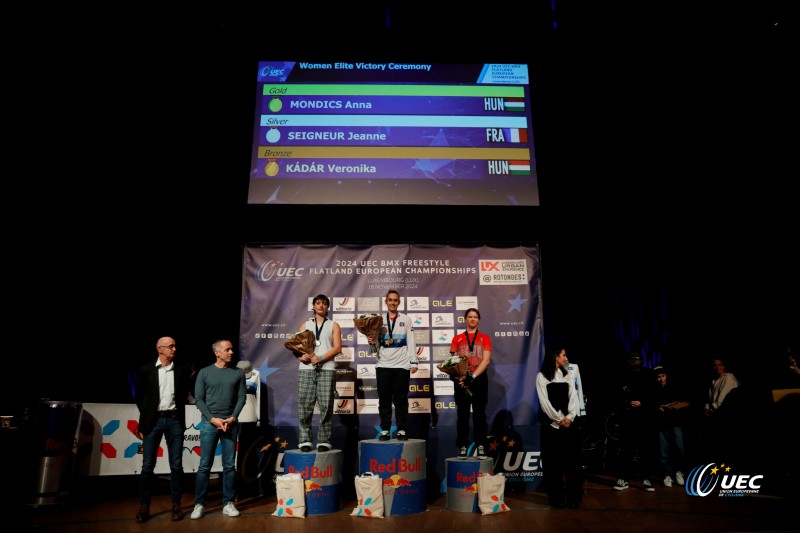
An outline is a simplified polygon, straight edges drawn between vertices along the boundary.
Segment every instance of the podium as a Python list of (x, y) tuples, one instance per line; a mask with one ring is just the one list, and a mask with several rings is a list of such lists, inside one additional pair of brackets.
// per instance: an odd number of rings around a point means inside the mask
[(284, 453), (284, 473), (300, 473), (305, 485), (306, 515), (316, 515), (327, 514), (339, 511), (341, 506), (341, 469), (343, 454), (341, 450), (334, 449), (324, 452), (302, 452), (298, 449), (288, 450)]
[(358, 454), (359, 476), (367, 471), (379, 475), (383, 481), (384, 516), (415, 514), (426, 510), (426, 442), (421, 439), (409, 439), (403, 442), (393, 439), (389, 441), (363, 440), (359, 442)]
[(447, 483), (446, 496), (447, 508), (452, 511), (463, 512), (479, 512), (478, 503), (478, 491), (477, 480), (479, 474), (492, 474), (492, 458), (480, 459), (471, 457), (466, 459), (456, 458), (448, 458), (445, 462), (446, 479)]

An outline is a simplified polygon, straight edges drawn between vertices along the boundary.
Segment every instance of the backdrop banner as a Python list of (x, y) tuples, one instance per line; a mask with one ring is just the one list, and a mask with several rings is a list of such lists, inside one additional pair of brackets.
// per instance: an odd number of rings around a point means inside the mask
[[(142, 439), (138, 429), (139, 410), (135, 404), (119, 404), (85, 403), (78, 435), (78, 447), (76, 473), (91, 476), (114, 475), (132, 475), (141, 473), (142, 457)], [(197, 473), (200, 457), (199, 438), (200, 412), (193, 404), (185, 407), (187, 428), (184, 434), (183, 466), (185, 473)], [(166, 441), (162, 438), (156, 462), (155, 473), (166, 474), (170, 472), (166, 447)], [(222, 472), (221, 453), (218, 445), (212, 466), (212, 472)]]
[[(409, 435), (428, 441), (429, 478), (444, 481), (445, 459), (456, 455), (454, 383), (435, 367), (449, 356), (450, 341), (464, 330), (463, 312), (472, 306), (481, 310), (480, 331), (491, 336), (492, 344), (487, 415), (490, 427), (489, 455), (494, 459), (495, 472), (508, 472), (508, 490), (535, 490), (541, 475), (537, 425), (538, 404), (535, 381), (543, 356), (543, 333), (539, 247), (501, 246), (464, 247), (440, 245), (248, 245), (244, 247), (241, 322), (241, 359), (253, 362), (268, 390), (268, 415), (262, 414), (262, 423), (270, 424), (289, 449), (297, 446), (297, 358), (283, 345), (313, 313), (312, 300), (316, 294), (326, 294), (331, 302), (329, 317), (341, 324), (343, 351), (337, 358), (336, 413), (334, 423), (346, 431), (334, 431), (334, 446), (348, 452), (350, 441), (376, 438), (379, 432), (375, 362), (365, 336), (356, 330), (353, 320), (363, 313), (386, 314), (384, 301), (387, 290), (397, 289), (402, 297), (399, 311), (408, 315), (413, 324), (420, 370), (411, 376), (409, 395)], [(276, 462), (276, 472), (280, 472), (280, 460)]]

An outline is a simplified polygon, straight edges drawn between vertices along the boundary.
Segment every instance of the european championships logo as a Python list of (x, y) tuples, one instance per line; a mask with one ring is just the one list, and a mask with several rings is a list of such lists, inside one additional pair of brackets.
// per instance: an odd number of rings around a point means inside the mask
[(709, 464), (693, 468), (686, 479), (685, 490), (688, 495), (703, 497), (710, 496), (719, 484), (718, 493), (719, 497), (740, 497), (759, 493), (763, 480), (764, 475), (744, 475), (731, 473), (732, 468), (724, 464), (709, 463)]

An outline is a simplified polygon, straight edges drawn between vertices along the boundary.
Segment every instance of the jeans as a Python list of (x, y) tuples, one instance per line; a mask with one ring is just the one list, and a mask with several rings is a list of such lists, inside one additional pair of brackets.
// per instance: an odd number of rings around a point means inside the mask
[(681, 427), (674, 427), (672, 428), (659, 430), (658, 435), (659, 457), (662, 469), (662, 473), (666, 476), (674, 477), (675, 471), (682, 471), (684, 458), (684, 443)]
[(153, 430), (143, 437), (143, 457), (140, 484), (140, 504), (150, 506), (152, 483), (159, 447), (163, 437), (165, 436), (170, 469), (172, 504), (180, 504), (181, 500), (183, 467), (182, 460), (184, 430), (176, 417), (159, 417)]
[(238, 423), (228, 427), (228, 431), (224, 432), (218, 429), (209, 422), (203, 418), (200, 430), (200, 440), (201, 454), (195, 484), (195, 504), (206, 505), (206, 497), (210, 472), (219, 443), (221, 450), (221, 455), (223, 472), (222, 477), (222, 487), (223, 505), (233, 502), (235, 497), (236, 481), (236, 470), (235, 466), (236, 452), (236, 446), (239, 428)]

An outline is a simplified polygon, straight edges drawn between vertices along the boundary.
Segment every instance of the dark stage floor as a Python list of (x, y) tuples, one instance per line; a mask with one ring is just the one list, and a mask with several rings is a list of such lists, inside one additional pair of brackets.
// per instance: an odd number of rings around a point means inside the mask
[(159, 478), (151, 508), (153, 515), (148, 523), (136, 524), (134, 517), (138, 509), (137, 478), (117, 476), (76, 480), (76, 486), (60, 504), (34, 507), (24, 503), (3, 516), (19, 522), (21, 527), (7, 531), (27, 530), (66, 533), (72, 532), (143, 531), (240, 531), (301, 532), (339, 531), (392, 532), (433, 531), (444, 533), (465, 531), (495, 533), (510, 531), (609, 532), (731, 532), (798, 531), (797, 503), (796, 499), (769, 495), (761, 495), (733, 498), (688, 496), (682, 487), (667, 488), (656, 481), (656, 492), (644, 492), (639, 483), (633, 482), (628, 490), (618, 492), (612, 488), (615, 479), (609, 476), (590, 476), (586, 483), (583, 503), (578, 510), (555, 510), (550, 508), (544, 493), (507, 493), (505, 499), (509, 512), (486, 516), (449, 510), (445, 494), (429, 495), (427, 510), (421, 513), (372, 519), (350, 516), (356, 500), (342, 501), (339, 512), (296, 518), (282, 518), (271, 515), (276, 508), (276, 496), (268, 495), (242, 500), (237, 504), (242, 516), (234, 518), (222, 515), (218, 480), (212, 481), (206, 517), (191, 521), (188, 516), (193, 506), (193, 476), (188, 474), (183, 503), (187, 517), (178, 523), (170, 521), (170, 503), (166, 478)]

